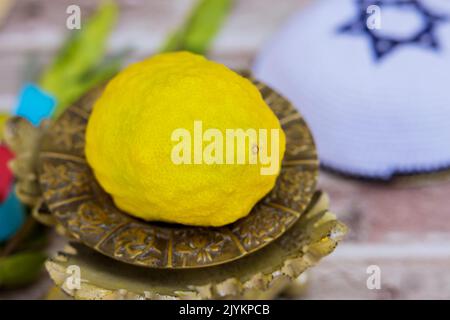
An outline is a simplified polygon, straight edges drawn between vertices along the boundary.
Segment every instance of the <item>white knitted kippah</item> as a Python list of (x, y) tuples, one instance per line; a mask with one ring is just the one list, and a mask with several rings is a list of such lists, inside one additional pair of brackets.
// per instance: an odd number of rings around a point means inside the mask
[[(405, 173), (429, 171), (450, 166), (450, 0), (321, 0), (293, 16), (258, 56), (253, 70), (256, 77), (276, 89), (290, 100), (304, 116), (312, 131), (317, 144), (320, 159), (324, 165), (345, 173), (385, 179), (396, 173)], [(367, 27), (367, 19), (374, 18), (372, 5), (377, 5), (380, 10), (379, 29)]]

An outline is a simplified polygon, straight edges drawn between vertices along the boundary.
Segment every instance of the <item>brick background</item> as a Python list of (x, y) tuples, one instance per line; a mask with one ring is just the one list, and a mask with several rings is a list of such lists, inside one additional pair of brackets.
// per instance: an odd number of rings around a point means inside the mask
[[(397, 185), (376, 183), (344, 178), (327, 172), (321, 172), (319, 186), (331, 195), (331, 208), (351, 229), (345, 242), (338, 247), (335, 253), (326, 259), (309, 273), (309, 289), (303, 298), (314, 299), (347, 299), (411, 299), (450, 298), (450, 182), (436, 181), (420, 185)], [(41, 63), (49, 60), (65, 34), (65, 8), (70, 4), (81, 4), (83, 14), (87, 14), (94, 6), (95, 1), (87, 0), (68, 1), (40, 0), (19, 0), (2, 25), (0, 31), (0, 108), (7, 111), (13, 105), (14, 97), (23, 78), (24, 70), (30, 57)], [(230, 18), (214, 44), (210, 57), (234, 67), (248, 67), (257, 51), (277, 28), (290, 14), (304, 5), (307, 0), (239, 0), (236, 5)], [(130, 61), (155, 52), (169, 31), (181, 21), (188, 11), (194, 0), (163, 0), (135, 1), (120, 1), (122, 8), (120, 22), (109, 44), (111, 51), (126, 47), (134, 48)], [(45, 291), (50, 282), (44, 278), (39, 283), (26, 290), (0, 293), (0, 298), (39, 298)], [(368, 290), (366, 286), (367, 267), (373, 264), (380, 266), (382, 277), (381, 290)]]

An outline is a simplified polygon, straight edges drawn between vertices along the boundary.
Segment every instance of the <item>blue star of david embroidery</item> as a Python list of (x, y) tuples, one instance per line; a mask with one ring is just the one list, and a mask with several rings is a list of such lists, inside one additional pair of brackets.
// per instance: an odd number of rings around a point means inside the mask
[[(447, 20), (446, 16), (436, 14), (432, 12), (419, 0), (356, 0), (357, 12), (357, 16), (351, 21), (338, 28), (339, 33), (359, 34), (366, 35), (369, 39), (375, 59), (379, 61), (389, 54), (394, 52), (397, 47), (408, 45), (417, 45), (434, 50), (439, 50), (439, 42), (435, 34), (435, 30), (438, 25)], [(408, 6), (414, 10), (423, 20), (423, 26), (415, 34), (403, 39), (387, 36), (381, 36), (367, 26), (367, 20), (369, 16), (366, 9), (372, 5), (376, 5), (381, 8), (388, 6), (396, 6), (400, 8), (404, 8)]]

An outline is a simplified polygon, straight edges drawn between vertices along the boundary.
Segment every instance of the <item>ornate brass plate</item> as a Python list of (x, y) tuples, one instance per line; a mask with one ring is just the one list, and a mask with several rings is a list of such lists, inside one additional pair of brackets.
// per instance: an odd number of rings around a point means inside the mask
[(211, 266), (237, 259), (261, 248), (276, 239), (294, 224), (307, 207), (315, 190), (318, 171), (318, 163), (315, 146), (309, 130), (303, 119), (290, 103), (267, 86), (252, 79), (260, 90), (265, 100), (279, 118), (287, 137), (287, 145), (281, 173), (272, 192), (257, 204), (249, 215), (232, 224), (219, 228), (205, 228), (145, 222), (131, 217), (117, 208), (110, 197), (97, 183), (84, 155), (84, 140), (85, 130), (93, 103), (101, 93), (102, 87), (94, 90), (68, 109), (48, 130), (42, 141), (38, 168), (40, 185), (46, 204), (57, 221), (72, 235), (86, 245), (106, 255), (118, 260), (136, 265), (157, 268), (187, 268)]

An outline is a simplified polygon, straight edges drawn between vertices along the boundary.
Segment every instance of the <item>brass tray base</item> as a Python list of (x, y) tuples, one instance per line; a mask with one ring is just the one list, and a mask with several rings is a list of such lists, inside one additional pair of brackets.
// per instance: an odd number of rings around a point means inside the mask
[[(274, 297), (308, 268), (333, 251), (346, 232), (346, 227), (336, 219), (334, 215), (328, 211), (328, 197), (319, 191), (314, 197), (310, 207), (290, 229), (278, 239), (260, 250), (240, 259), (222, 265), (199, 269), (178, 269), (180, 270), (142, 268), (112, 260), (81, 244), (73, 244), (55, 257), (47, 261), (46, 267), (55, 284), (70, 296), (79, 299), (257, 299), (268, 299)], [(71, 275), (66, 272), (68, 267), (74, 265), (80, 268), (81, 281), (79, 289), (70, 287)]]

